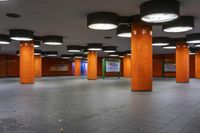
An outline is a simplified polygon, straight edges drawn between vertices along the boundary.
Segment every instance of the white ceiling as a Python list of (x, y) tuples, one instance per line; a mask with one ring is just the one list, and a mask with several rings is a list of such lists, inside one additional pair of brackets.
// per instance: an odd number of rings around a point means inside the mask
[[(0, 33), (8, 34), (9, 29), (16, 28), (28, 29), (35, 31), (35, 35), (41, 36), (46, 35), (59, 35), (64, 36), (64, 46), (42, 46), (42, 50), (57, 50), (61, 54), (66, 52), (66, 45), (85, 45), (92, 42), (102, 43), (105, 45), (113, 45), (118, 46), (119, 51), (130, 49), (130, 39), (118, 38), (115, 30), (107, 31), (95, 31), (87, 28), (86, 21), (86, 15), (89, 13), (99, 11), (108, 11), (117, 13), (122, 16), (128, 16), (132, 15), (139, 14), (139, 8), (140, 4), (148, 0), (9, 0), (9, 2), (0, 2)], [(190, 15), (195, 17), (195, 29), (191, 32), (199, 32), (200, 28), (200, 18), (199, 20), (200, 12), (200, 0), (179, 0), (181, 3), (181, 15)], [(153, 26), (153, 35), (156, 36), (166, 35), (172, 37), (180, 37), (186, 34), (167, 34), (162, 31), (160, 26)], [(1, 49), (0, 53), (14, 53), (18, 48), (18, 43), (12, 41), (12, 44)], [(21, 18), (16, 19), (5, 16), (6, 13), (17, 13), (21, 15)], [(154, 48), (154, 53), (170, 53), (175, 51), (168, 50), (164, 50), (161, 48)], [(113, 38), (109, 40), (104, 39), (105, 36), (112, 36)]]

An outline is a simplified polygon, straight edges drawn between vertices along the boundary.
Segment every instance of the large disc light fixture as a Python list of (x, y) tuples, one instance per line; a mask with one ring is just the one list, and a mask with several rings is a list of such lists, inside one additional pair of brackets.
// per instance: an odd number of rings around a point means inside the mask
[(119, 52), (119, 58), (124, 58), (124, 57), (126, 54), (126, 52)]
[(117, 51), (117, 47), (115, 46), (104, 46), (103, 49), (104, 52), (107, 53), (113, 53)]
[(190, 34), (186, 35), (187, 43), (191, 44), (195, 44), (200, 43), (200, 33), (192, 33), (194, 34)]
[(169, 22), (163, 25), (163, 31), (171, 33), (175, 33), (186, 32), (192, 30), (194, 27), (194, 17), (188, 16), (181, 16), (180, 18), (171, 22)]
[(107, 30), (116, 29), (118, 27), (118, 23), (117, 18), (118, 18), (118, 14), (110, 12), (94, 12), (96, 13), (91, 13), (87, 15), (87, 26), (92, 29), (97, 30)]
[(99, 43), (89, 43), (87, 46), (88, 50), (91, 51), (101, 51), (103, 46), (103, 44)]
[(166, 46), (163, 46), (163, 49), (176, 49), (176, 44), (174, 43), (171, 44)]
[(54, 57), (58, 56), (58, 52), (56, 51), (47, 51), (46, 50), (45, 55), (50, 57)]
[(81, 52), (82, 48), (81, 46), (77, 45), (71, 45), (67, 46), (67, 51), (70, 52), (75, 52), (73, 53)]
[(10, 39), (17, 41), (32, 41), (34, 36), (34, 32), (29, 30), (17, 29), (13, 29), (9, 31)]
[(66, 54), (62, 54), (64, 55), (61, 55), (62, 59), (70, 59), (71, 57), (71, 55)]
[(74, 58), (76, 59), (80, 59), (84, 58), (83, 54), (74, 54)]
[(151, 23), (159, 23), (168, 22), (174, 20), (178, 18), (180, 13), (180, 3), (176, 0), (150, 0), (152, 1), (148, 1), (142, 4), (141, 3), (140, 9), (141, 19), (146, 22)]
[(9, 36), (8, 35), (0, 34), (0, 45), (5, 45), (10, 44), (11, 41)]
[(117, 36), (119, 37), (123, 37), (130, 38), (131, 36), (131, 27), (128, 25), (120, 25), (117, 29)]
[(63, 43), (63, 37), (59, 36), (50, 35), (48, 36), (44, 36), (43, 41), (44, 44), (49, 45), (62, 45)]
[(109, 53), (109, 56), (112, 57), (119, 57), (119, 53), (117, 52), (113, 52), (115, 53)]
[(172, 40), (168, 37), (153, 37), (153, 44), (151, 45), (156, 46), (165, 46), (170, 45), (171, 41)]
[(41, 44), (40, 41), (34, 41), (34, 48), (39, 48)]
[(126, 55), (131, 56), (131, 50), (127, 50), (126, 53)]
[(40, 50), (34, 50), (34, 55), (41, 55), (42, 51)]

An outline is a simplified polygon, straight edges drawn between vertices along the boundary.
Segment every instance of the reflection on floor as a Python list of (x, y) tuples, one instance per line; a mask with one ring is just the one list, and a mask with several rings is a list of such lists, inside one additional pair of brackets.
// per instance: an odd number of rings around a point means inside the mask
[(46, 78), (38, 79), (34, 85), (20, 85), (17, 78), (5, 79), (0, 79), (0, 133), (55, 133), (59, 132), (70, 133), (181, 133), (200, 133), (200, 80), (191, 79), (191, 84), (179, 84), (175, 83), (175, 79), (154, 79), (154, 92), (134, 93), (130, 91), (130, 80), (128, 79), (107, 78), (106, 80), (99, 79), (98, 81), (89, 81), (85, 79), (75, 79), (72, 77), (53, 77), (51, 78)]

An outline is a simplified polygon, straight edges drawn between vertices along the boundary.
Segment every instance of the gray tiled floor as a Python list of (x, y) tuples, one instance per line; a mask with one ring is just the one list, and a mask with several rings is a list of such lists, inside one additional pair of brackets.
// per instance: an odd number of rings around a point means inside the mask
[(55, 133), (63, 131), (65, 133), (200, 133), (200, 80), (191, 79), (191, 84), (176, 84), (174, 79), (154, 79), (154, 92), (134, 93), (130, 91), (130, 80), (128, 79), (107, 78), (106, 80), (99, 79), (98, 81), (88, 81), (85, 79), (75, 79), (72, 77), (54, 77), (50, 78), (38, 79), (34, 85), (20, 85), (17, 78), (5, 79), (0, 79), (0, 133)]

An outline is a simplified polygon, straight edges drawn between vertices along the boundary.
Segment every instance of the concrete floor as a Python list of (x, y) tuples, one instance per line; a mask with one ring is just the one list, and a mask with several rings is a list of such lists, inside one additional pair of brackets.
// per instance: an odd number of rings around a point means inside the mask
[(97, 81), (89, 81), (85, 79), (73, 79), (73, 77), (54, 77), (48, 78), (38, 79), (34, 85), (20, 85), (17, 78), (5, 79), (0, 79), (0, 133), (57, 133), (61, 132), (68, 133), (200, 133), (200, 80), (191, 79), (191, 84), (176, 84), (174, 79), (154, 79), (154, 92), (140, 92), (134, 93), (130, 91), (130, 83), (129, 79), (125, 79), (109, 78), (105, 80), (100, 79)]

